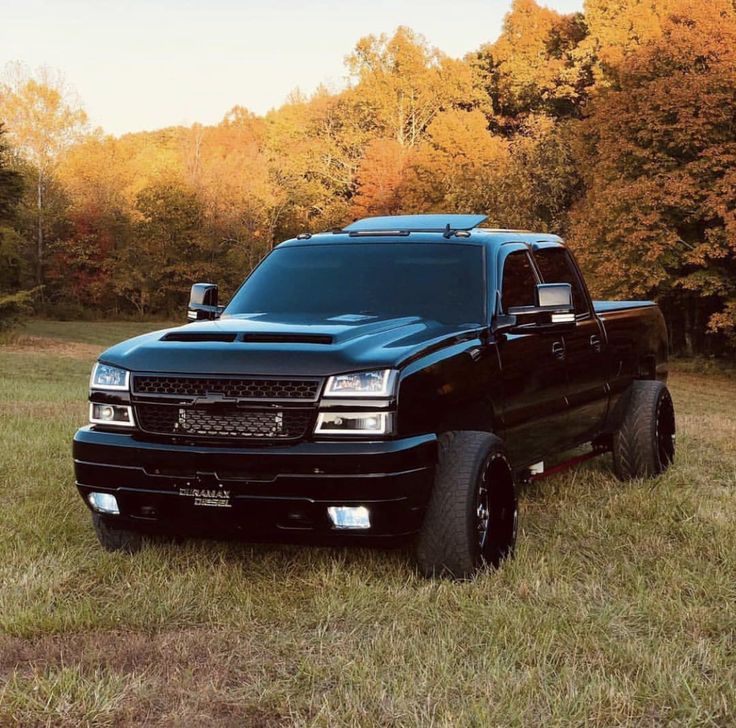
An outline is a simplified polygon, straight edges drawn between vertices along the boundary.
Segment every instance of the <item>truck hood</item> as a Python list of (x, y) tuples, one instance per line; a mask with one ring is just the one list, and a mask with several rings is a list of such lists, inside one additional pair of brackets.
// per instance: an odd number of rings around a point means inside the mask
[(268, 314), (250, 314), (224, 317), (216, 321), (200, 322), (150, 333), (120, 343), (106, 350), (100, 357), (100, 361), (135, 371), (192, 374), (232, 374), (325, 376), (346, 371), (396, 367), (427, 352), (477, 335), (480, 324), (448, 325), (415, 317), (381, 318), (359, 315), (349, 315), (313, 320)]

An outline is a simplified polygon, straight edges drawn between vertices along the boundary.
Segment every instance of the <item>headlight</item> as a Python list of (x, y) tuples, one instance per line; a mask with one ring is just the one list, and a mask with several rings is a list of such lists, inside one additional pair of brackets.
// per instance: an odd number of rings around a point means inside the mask
[(91, 388), (114, 390), (129, 390), (129, 371), (121, 368), (112, 366), (97, 362), (93, 368), (90, 383)]
[(393, 427), (393, 413), (384, 411), (376, 412), (367, 411), (356, 413), (330, 412), (321, 412), (318, 417), (315, 429), (315, 435), (359, 435), (363, 436), (391, 434)]
[(387, 397), (393, 394), (396, 377), (396, 370), (387, 369), (374, 371), (343, 374), (329, 377), (324, 394), (325, 397)]

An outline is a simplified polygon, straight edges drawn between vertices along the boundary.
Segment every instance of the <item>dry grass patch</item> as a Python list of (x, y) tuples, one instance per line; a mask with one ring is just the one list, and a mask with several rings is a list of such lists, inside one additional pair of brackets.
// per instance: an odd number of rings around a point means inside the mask
[(88, 344), (76, 342), (71, 342), (35, 336), (20, 335), (15, 337), (9, 342), (2, 346), (2, 351), (10, 353), (33, 353), (39, 356), (67, 357), (87, 361), (94, 361), (102, 351), (102, 347), (96, 344)]
[[(9, 675), (2, 704), (13, 709), (11, 719), (18, 719), (20, 725), (43, 724), (44, 719), (53, 725), (110, 725), (191, 726), (214, 721), (218, 725), (266, 727), (286, 724), (282, 717), (258, 705), (258, 697), (275, 674), (280, 658), (269, 653), (251, 637), (202, 629), (190, 629), (154, 634), (114, 631), (97, 631), (67, 635), (56, 635), (30, 640), (6, 637), (0, 641), (2, 675)], [(98, 690), (90, 691), (90, 685), (96, 685)], [(29, 687), (33, 699), (28, 699)]]

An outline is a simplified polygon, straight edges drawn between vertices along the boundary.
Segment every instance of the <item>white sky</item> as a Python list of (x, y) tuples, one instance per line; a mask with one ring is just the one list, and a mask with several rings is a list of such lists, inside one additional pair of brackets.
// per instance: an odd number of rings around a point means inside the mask
[[(399, 25), (406, 25), (426, 36), (430, 43), (452, 56), (460, 56), (497, 37), (512, 0), (260, 0), (209, 0), (0, 0), (0, 65), (18, 60), (32, 67), (47, 66), (60, 70), (81, 98), (93, 124), (115, 134), (196, 122), (217, 123), (236, 103), (260, 114), (281, 104), (295, 87), (310, 94), (321, 82), (338, 89), (345, 79), (344, 59), (359, 38), (367, 34), (390, 33)], [(582, 9), (583, 0), (542, 0), (544, 4), (566, 13)]]

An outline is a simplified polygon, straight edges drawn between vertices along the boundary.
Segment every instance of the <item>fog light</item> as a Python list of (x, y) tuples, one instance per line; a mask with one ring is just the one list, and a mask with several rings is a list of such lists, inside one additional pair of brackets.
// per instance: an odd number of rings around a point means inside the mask
[(340, 529), (366, 529), (370, 528), (370, 521), (369, 510), (363, 506), (354, 507), (340, 506), (328, 507), (328, 514), (335, 528)]
[(114, 495), (107, 493), (97, 492), (93, 492), (88, 494), (88, 501), (93, 509), (94, 510), (100, 513), (115, 515), (119, 515), (120, 512), (116, 498)]

